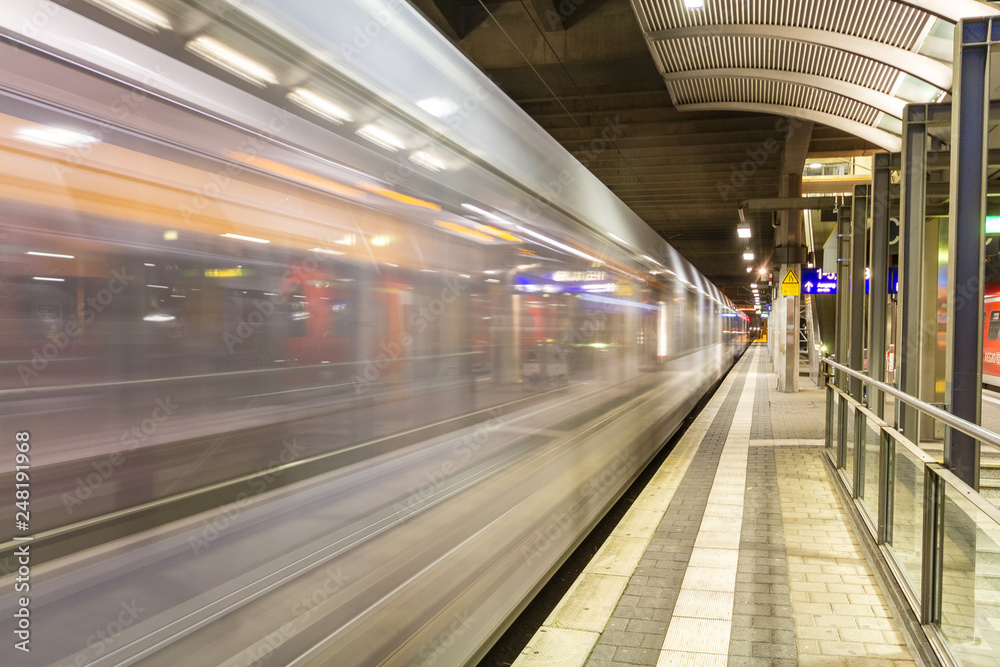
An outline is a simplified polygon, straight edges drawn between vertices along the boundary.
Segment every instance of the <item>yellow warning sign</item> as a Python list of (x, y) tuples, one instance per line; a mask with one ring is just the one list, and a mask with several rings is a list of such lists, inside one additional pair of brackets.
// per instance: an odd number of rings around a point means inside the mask
[(781, 283), (781, 296), (800, 296), (800, 282), (793, 269), (789, 269)]

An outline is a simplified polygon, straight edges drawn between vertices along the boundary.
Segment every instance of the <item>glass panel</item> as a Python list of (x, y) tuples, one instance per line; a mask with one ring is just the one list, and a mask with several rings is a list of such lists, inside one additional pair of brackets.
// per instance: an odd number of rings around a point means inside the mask
[(826, 434), (826, 447), (831, 448), (835, 447), (838, 441), (839, 421), (839, 396), (832, 386), (828, 384), (827, 391), (827, 411)]
[(1000, 645), (1000, 571), (997, 566), (996, 556), (1000, 551), (1000, 527), (964, 497), (961, 491), (949, 485), (945, 490), (942, 615), (941, 628), (955, 654), (963, 665), (995, 665), (997, 649)]
[(847, 403), (845, 431), (846, 456), (845, 463), (845, 472), (849, 481), (849, 488), (853, 488), (853, 484), (855, 464), (855, 432), (856, 408), (851, 404)]
[(880, 469), (880, 431), (870, 419), (865, 418), (865, 439), (864, 444), (865, 448), (864, 471), (861, 493), (863, 504), (873, 524), (878, 525), (878, 512), (879, 502), (878, 498)]
[(923, 485), (924, 467), (922, 462), (905, 448), (893, 442), (895, 450), (892, 516), (888, 518), (890, 525), (888, 544), (890, 550), (917, 600), (920, 599), (921, 584), (923, 502), (924, 496)]

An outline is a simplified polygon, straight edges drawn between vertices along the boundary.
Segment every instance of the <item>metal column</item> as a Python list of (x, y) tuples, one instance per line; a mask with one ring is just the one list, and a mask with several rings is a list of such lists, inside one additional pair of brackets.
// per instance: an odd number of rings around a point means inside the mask
[[(850, 297), (850, 333), (848, 365), (854, 370), (864, 372), (864, 327), (865, 309), (866, 223), (870, 186), (859, 185), (854, 187), (854, 195), (851, 204)], [(850, 393), (855, 400), (862, 402), (863, 392), (861, 380), (853, 377), (850, 382)]]
[[(849, 366), (848, 350), (850, 335), (850, 291), (848, 287), (850, 278), (850, 270), (851, 210), (846, 206), (841, 206), (838, 212), (837, 241), (837, 312), (836, 361)], [(847, 375), (841, 371), (836, 371), (835, 384), (844, 391), (848, 390)]]
[[(922, 265), (926, 198), (927, 134), (927, 107), (923, 105), (908, 105), (904, 113), (900, 215), (899, 315), (898, 320), (896, 350), (897, 388), (914, 397), (919, 396), (920, 362), (922, 326), (921, 317)], [(919, 422), (917, 412), (900, 401), (896, 401), (896, 427), (912, 441), (919, 442)]]
[[(871, 197), (871, 220), (869, 314), (869, 331), (868, 346), (869, 354), (868, 373), (872, 379), (882, 382), (886, 380), (887, 339), (886, 335), (888, 290), (889, 235), (890, 231), (890, 174), (893, 162), (899, 165), (900, 154), (879, 153), (875, 156)], [(869, 398), (869, 408), (880, 418), (884, 418), (885, 396), (879, 391), (871, 388)]]
[[(946, 371), (946, 402), (950, 412), (969, 421), (980, 424), (981, 408), (983, 276), (984, 266), (984, 225), (986, 213), (986, 175), (989, 110), (990, 58), (991, 47), (1000, 39), (1000, 21), (985, 18), (963, 20), (957, 25), (956, 38), (961, 40), (954, 66), (950, 208), (949, 212), (948, 317)], [(979, 473), (979, 442), (968, 436), (948, 429), (945, 442), (945, 463), (962, 480), (978, 489)]]

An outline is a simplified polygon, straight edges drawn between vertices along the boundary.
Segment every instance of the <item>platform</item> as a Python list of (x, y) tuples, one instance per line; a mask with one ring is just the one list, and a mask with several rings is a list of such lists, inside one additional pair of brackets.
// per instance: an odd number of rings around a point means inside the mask
[(822, 456), (825, 400), (823, 391), (802, 377), (798, 394), (778, 393), (765, 346), (753, 345), (692, 424), (625, 517), (523, 651), (514, 666), (725, 665), (916, 665), (892, 610), (864, 556)]

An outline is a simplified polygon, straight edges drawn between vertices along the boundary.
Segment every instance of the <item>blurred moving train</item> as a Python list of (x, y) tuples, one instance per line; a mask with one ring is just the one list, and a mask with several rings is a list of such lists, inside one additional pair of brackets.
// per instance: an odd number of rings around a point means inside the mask
[[(570, 204), (503, 173), (421, 121), (411, 110), (335, 70), (303, 67), (294, 84), (253, 86), (206, 61), (202, 71), (131, 42), (68, 11), (36, 40), (10, 30), (17, 17), (6, 16), (0, 51), (0, 382), (5, 432), (29, 431), (32, 439), (32, 531), (56, 545), (78, 538), (85, 552), (53, 546), (52, 579), (34, 616), (39, 638), (49, 636), (36, 664), (99, 659), (88, 620), (121, 591), (144, 590), (152, 621), (118, 640), (110, 664), (150, 655), (146, 639), (169, 631), (204, 591), (228, 590), (200, 604), (247, 612), (261, 592), (231, 601), (251, 581), (269, 595), (298, 595), (268, 582), (290, 564), (293, 539), (323, 541), (327, 528), (382, 541), (377, 559), (330, 537), (299, 572), (303, 582), (334, 561), (353, 573), (352, 597), (309, 621), (265, 653), (314, 656), (338, 652), (337, 664), (418, 664), (442, 657), (439, 639), (455, 605), (468, 599), (480, 619), (440, 664), (459, 663), (483, 651), (748, 345), (747, 318), (670, 247), (633, 244), (570, 212)], [(236, 651), (246, 635), (218, 633), (205, 617), (162, 642), (162, 665), (199, 651)], [(444, 551), (410, 563), (425, 548), (419, 522), (464, 510), (473, 512), (434, 536)], [(450, 570), (448, 597), (419, 593), (407, 568), (426, 575), (443, 562)], [(90, 39), (128, 64), (129, 77), (94, 62), (96, 50), (69, 52)], [(459, 551), (517, 515), (517, 527), (474, 557)], [(431, 29), (408, 10), (394, 25), (424, 34)], [(177, 598), (165, 580), (200, 580), (198, 590)], [(153, 566), (130, 551), (150, 542), (165, 560)], [(0, 482), (13, 489), (13, 454), (4, 449)], [(240, 503), (222, 531), (212, 517), (225, 502)], [(110, 548), (120, 568), (95, 577), (90, 569), (107, 556)], [(198, 3), (162, 3), (180, 16), (205, 9)], [(646, 239), (654, 235), (636, 220), (615, 223)], [(573, 158), (554, 150), (550, 169), (563, 169)], [(367, 618), (381, 619), (364, 635), (352, 636)], [(172, 524), (153, 519), (165, 507), (174, 508)], [(13, 506), (3, 506), (0, 521), (13, 527)], [(492, 90), (489, 104), (514, 106)], [(519, 482), (496, 483), (519, 468)], [(311, 508), (324, 520), (304, 524)], [(5, 585), (0, 606), (13, 605)], [(528, 482), (537, 473), (554, 484)]]

